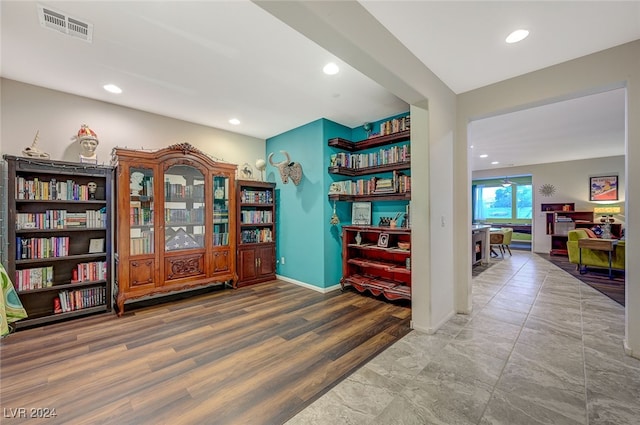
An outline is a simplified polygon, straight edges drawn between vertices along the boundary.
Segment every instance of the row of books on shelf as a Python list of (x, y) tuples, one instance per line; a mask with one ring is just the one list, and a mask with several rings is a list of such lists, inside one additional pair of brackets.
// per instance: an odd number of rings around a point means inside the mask
[(223, 232), (217, 232), (213, 234), (213, 242), (214, 246), (225, 246), (229, 245), (229, 233)]
[(17, 291), (23, 291), (46, 288), (53, 286), (54, 276), (53, 266), (43, 267), (26, 269), (16, 270), (15, 275), (14, 286)]
[(255, 243), (272, 242), (273, 238), (271, 229), (265, 228), (261, 229), (243, 230), (241, 233), (241, 243)]
[(54, 177), (48, 181), (44, 181), (37, 178), (30, 180), (17, 176), (15, 183), (15, 192), (18, 200), (73, 200), (84, 201), (90, 199), (89, 187), (85, 184), (79, 184), (71, 179), (64, 181), (58, 181)]
[(241, 193), (241, 197), (240, 202), (245, 203), (250, 203), (269, 204), (273, 203), (273, 192), (269, 190), (266, 191), (262, 190), (253, 190), (243, 189)]
[(165, 223), (170, 224), (204, 223), (205, 219), (205, 209), (200, 207), (201, 208), (189, 209), (177, 209), (165, 208), (164, 213), (164, 219)]
[(369, 179), (347, 180), (335, 182), (331, 184), (329, 194), (360, 195), (386, 194), (399, 193), (407, 193), (411, 191), (411, 177), (400, 173), (394, 172), (393, 177), (389, 178), (385, 178), (373, 177)]
[(98, 210), (88, 210), (84, 212), (70, 212), (66, 210), (49, 210), (39, 213), (17, 213), (15, 217), (16, 230), (31, 229), (37, 229), (41, 230), (50, 229), (92, 228), (105, 228), (107, 220), (106, 208)]
[(409, 130), (410, 128), (411, 120), (410, 115), (400, 118), (396, 118), (380, 123), (380, 136), (382, 136), (404, 131)]
[(214, 224), (222, 224), (229, 223), (229, 216), (228, 212), (224, 211), (214, 211), (213, 216), (213, 220)]
[(72, 283), (90, 281), (107, 280), (107, 265), (106, 261), (99, 261), (97, 262), (93, 262), (79, 263), (73, 271), (72, 274)]
[(63, 236), (61, 237), (39, 238), (28, 238), (16, 237), (16, 259), (37, 259), (68, 256), (69, 254), (69, 236)]
[(154, 252), (154, 231), (143, 231), (140, 229), (131, 229), (130, 242), (130, 255), (134, 255), (149, 254)]
[(190, 185), (176, 184), (168, 182), (165, 182), (165, 200), (170, 201), (183, 200), (188, 199), (203, 201), (205, 197), (204, 188), (204, 183), (195, 185)]
[(61, 313), (74, 311), (106, 304), (106, 288), (103, 286), (99, 287), (84, 288), (75, 290), (64, 290), (59, 292), (57, 297), (54, 300), (54, 313)]
[(130, 225), (153, 225), (153, 210), (148, 207), (143, 207), (138, 204), (134, 204), (132, 201), (132, 205), (130, 208)]
[(273, 215), (272, 211), (262, 211), (256, 210), (258, 211), (242, 210), (241, 213), (241, 223), (246, 224), (258, 224), (273, 223)]
[[(15, 275), (14, 287), (19, 291), (24, 291), (47, 288), (53, 286), (54, 278), (54, 270), (53, 266), (42, 267), (16, 270)], [(103, 262), (90, 262), (77, 264), (76, 268), (73, 270), (72, 275), (71, 283), (102, 280), (107, 280), (107, 264), (104, 260)]]
[(573, 222), (573, 220), (571, 217), (565, 216), (557, 216), (556, 218), (556, 222)]
[(331, 167), (341, 167), (354, 169), (358, 169), (383, 166), (384, 165), (401, 163), (410, 161), (410, 145), (406, 144), (401, 146), (395, 146), (385, 149), (381, 149), (377, 151), (368, 153), (356, 153), (342, 152), (331, 155), (330, 160)]

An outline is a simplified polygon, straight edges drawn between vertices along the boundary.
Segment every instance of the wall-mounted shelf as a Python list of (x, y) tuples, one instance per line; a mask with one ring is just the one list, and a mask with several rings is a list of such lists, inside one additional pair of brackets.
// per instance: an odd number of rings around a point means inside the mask
[(341, 138), (335, 138), (329, 139), (328, 144), (329, 146), (334, 147), (352, 152), (364, 150), (377, 147), (410, 140), (410, 130), (393, 133), (388, 135), (375, 137), (354, 142)]

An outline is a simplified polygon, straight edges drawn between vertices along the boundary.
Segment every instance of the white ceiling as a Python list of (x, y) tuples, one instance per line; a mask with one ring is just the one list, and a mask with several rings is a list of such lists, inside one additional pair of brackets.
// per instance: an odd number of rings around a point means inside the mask
[[(631, 41), (640, 39), (640, 2), (575, 2), (484, 2), (383, 1), (282, 3), (238, 1), (123, 1), (1, 1), (1, 73), (2, 77), (265, 139), (323, 117), (353, 127), (408, 110), (408, 99), (400, 99), (400, 90), (374, 82), (370, 77), (387, 72), (384, 61), (390, 47), (397, 50), (399, 46), (381, 37), (378, 51), (366, 51), (355, 35), (361, 29), (374, 43), (382, 33), (396, 37), (406, 49), (456, 93), (460, 93)], [(540, 154), (553, 152), (552, 161), (576, 159), (577, 151), (583, 157), (624, 154), (624, 90), (616, 90), (472, 122), (470, 131), (475, 153), (485, 152), (501, 164), (486, 166), (486, 160), (473, 162), (474, 169), (547, 162), (551, 159)], [(89, 43), (40, 26), (38, 18), (38, 3), (93, 25), (93, 41)], [(320, 10), (325, 24), (320, 28), (303, 13), (297, 17), (287, 13), (271, 14), (277, 8)], [(511, 30), (522, 27), (531, 31), (530, 37), (515, 46), (502, 42)], [(321, 46), (328, 40), (349, 37), (350, 30), (353, 43), (343, 43), (331, 53)], [(322, 74), (321, 67), (329, 61), (337, 62), (342, 71), (333, 77)], [(115, 83), (125, 91), (119, 95), (111, 95), (100, 88), (107, 83)], [(357, 54), (371, 58), (366, 67), (352, 59)], [(227, 122), (234, 116), (243, 122), (236, 127)], [(380, 28), (371, 32), (371, 21)]]

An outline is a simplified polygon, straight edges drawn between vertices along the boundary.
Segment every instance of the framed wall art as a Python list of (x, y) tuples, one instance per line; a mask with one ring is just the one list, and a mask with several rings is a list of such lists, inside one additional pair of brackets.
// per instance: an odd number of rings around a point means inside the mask
[(352, 225), (371, 225), (371, 202), (352, 202)]
[(590, 177), (589, 183), (590, 201), (607, 201), (618, 200), (618, 176), (598, 176), (596, 177)]

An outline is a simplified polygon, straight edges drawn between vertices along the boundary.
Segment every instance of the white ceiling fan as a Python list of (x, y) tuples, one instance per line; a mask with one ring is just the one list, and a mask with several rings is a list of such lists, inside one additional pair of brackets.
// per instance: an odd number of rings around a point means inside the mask
[(507, 175), (505, 178), (502, 183), (501, 183), (503, 187), (508, 187), (516, 183), (509, 180)]

